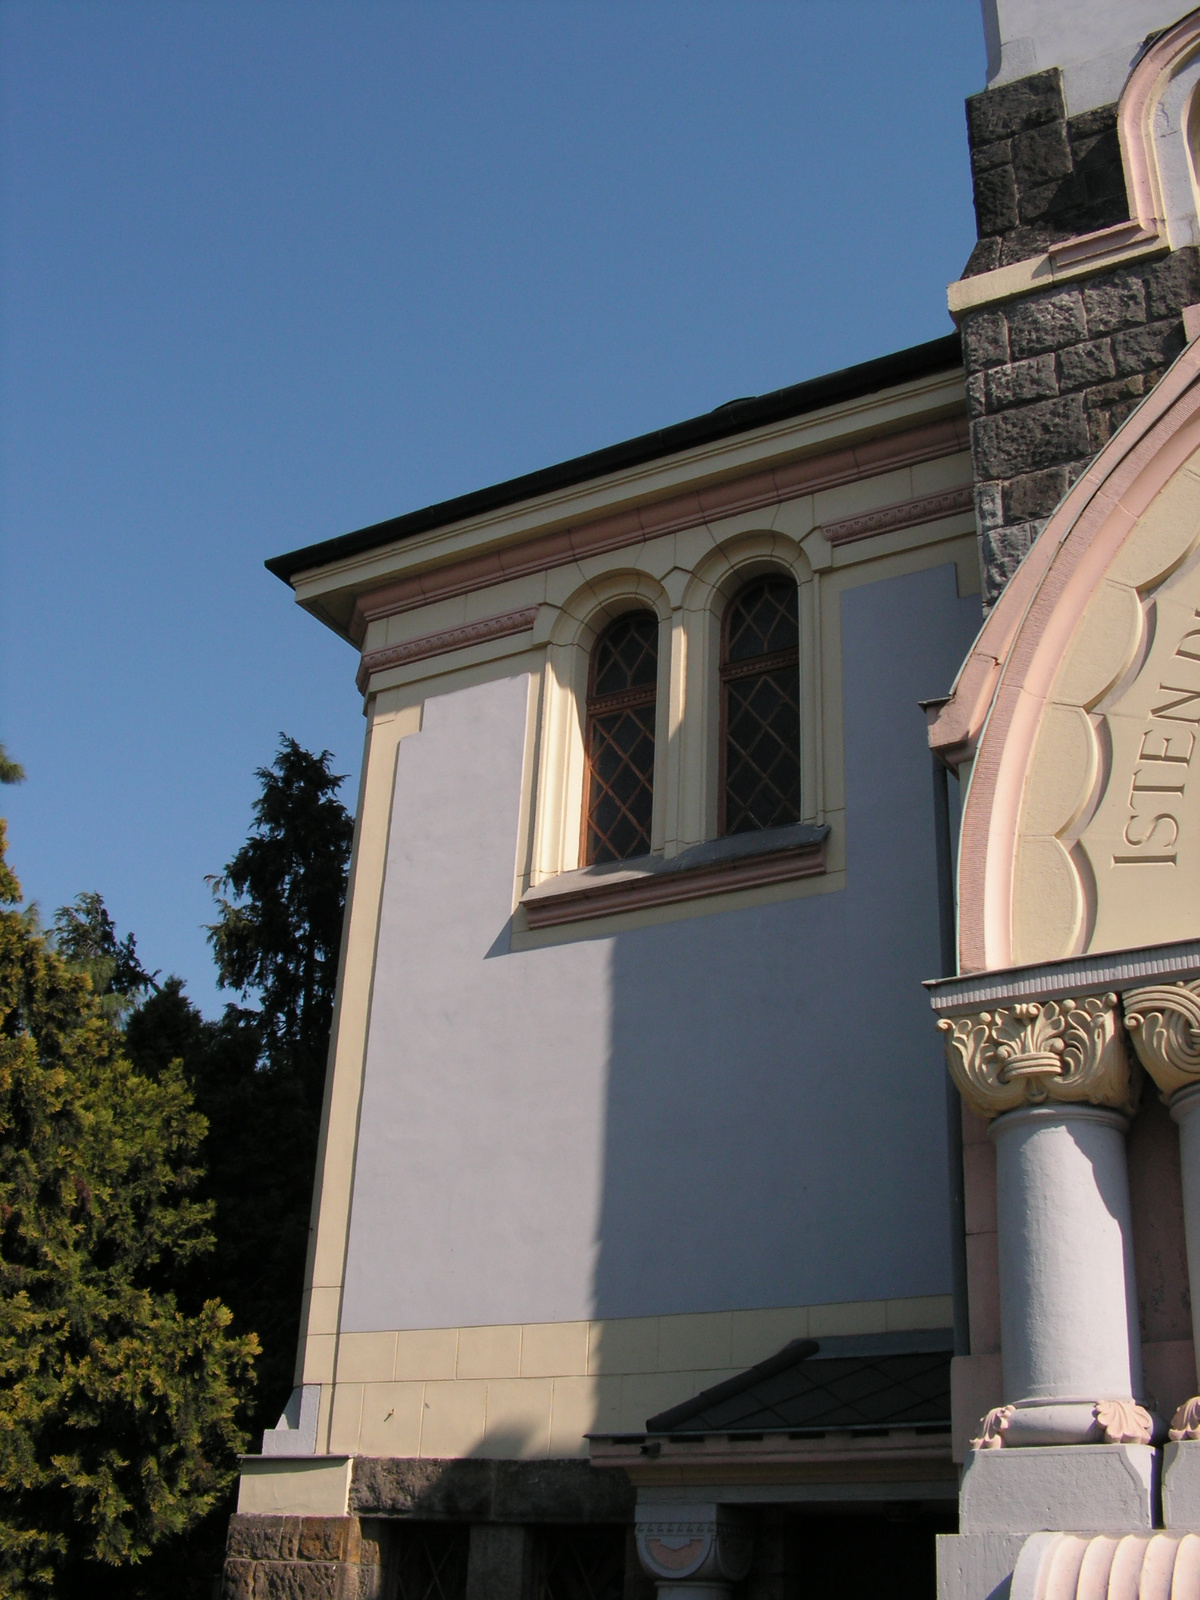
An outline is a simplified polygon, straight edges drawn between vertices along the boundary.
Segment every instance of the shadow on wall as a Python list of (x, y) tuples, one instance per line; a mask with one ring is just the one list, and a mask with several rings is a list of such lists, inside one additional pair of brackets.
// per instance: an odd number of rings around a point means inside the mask
[(612, 942), (610, 1047), (594, 1315), (600, 1319), (948, 1294), (950, 1283), (942, 1062), (920, 981), (937, 973), (939, 957), (931, 772), (919, 700), (946, 692), (979, 624), (979, 600), (958, 598), (953, 565), (849, 589), (842, 601), (847, 886), (753, 909), (700, 916), (616, 936)]

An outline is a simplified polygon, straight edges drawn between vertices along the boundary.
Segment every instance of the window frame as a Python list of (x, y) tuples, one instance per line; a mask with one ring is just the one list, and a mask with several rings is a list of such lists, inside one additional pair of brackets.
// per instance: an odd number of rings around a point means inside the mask
[[(798, 723), (798, 745), (795, 753), (798, 768), (799, 800), (797, 815), (786, 823), (770, 826), (789, 826), (804, 820), (804, 714), (801, 661), (800, 593), (793, 574), (768, 570), (753, 573), (727, 595), (720, 620), (718, 661), (717, 798), (716, 822), (718, 838), (734, 837), (727, 828), (728, 784), (728, 685), (735, 679), (794, 667), (796, 678), (796, 699)], [(741, 597), (756, 585), (766, 582), (786, 584), (791, 588), (796, 610), (796, 645), (783, 650), (748, 658), (745, 667), (729, 661), (729, 630), (734, 609)], [(741, 829), (738, 833), (756, 833), (767, 829)]]
[[(607, 864), (588, 860), (593, 810), (592, 787), (595, 776), (593, 738), (598, 720), (615, 712), (650, 706), (654, 707), (650, 736), (653, 747), (649, 779), (650, 799), (650, 818), (646, 833), (646, 849), (620, 857), (612, 857), (613, 861), (628, 861), (653, 852), (655, 794), (658, 787), (658, 717), (660, 636), (654, 639), (655, 673), (653, 681), (604, 695), (594, 693), (599, 650), (606, 636), (629, 616), (639, 614), (650, 619), (657, 632), (661, 635), (660, 620), (651, 607), (628, 607), (609, 619), (595, 635), (589, 651), (587, 694), (584, 703), (584, 779), (580, 819), (579, 866)], [(610, 703), (598, 707), (597, 701)]]

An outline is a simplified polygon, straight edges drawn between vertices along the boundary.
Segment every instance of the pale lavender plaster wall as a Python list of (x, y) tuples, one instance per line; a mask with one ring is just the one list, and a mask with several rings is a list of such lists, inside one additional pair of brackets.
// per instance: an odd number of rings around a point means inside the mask
[(850, 590), (843, 599), (848, 888), (748, 910), (692, 917), (624, 934), (509, 954), (506, 931), (515, 856), (527, 679), (506, 680), (427, 701), (422, 732), (402, 743), (379, 934), (342, 1327), (357, 1330), (631, 1316), (945, 1293), (949, 1292), (943, 1070), (920, 981), (938, 965), (930, 768), (917, 701), (945, 691), (978, 623), (978, 600), (958, 601), (952, 566)]

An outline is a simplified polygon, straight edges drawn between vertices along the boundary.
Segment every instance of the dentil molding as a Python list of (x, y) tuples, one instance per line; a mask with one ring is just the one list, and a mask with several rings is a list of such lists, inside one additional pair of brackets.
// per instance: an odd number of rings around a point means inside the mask
[(1069, 997), (1021, 1003), (939, 1021), (951, 1076), (970, 1109), (986, 1120), (1026, 1104), (1086, 1102), (1131, 1113), (1137, 1096), (1120, 1020), (1118, 995), (1111, 992), (1077, 999)]

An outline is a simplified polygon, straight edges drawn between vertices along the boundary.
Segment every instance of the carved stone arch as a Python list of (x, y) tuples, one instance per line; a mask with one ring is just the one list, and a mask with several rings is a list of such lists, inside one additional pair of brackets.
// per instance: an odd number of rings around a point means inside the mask
[(959, 965), (964, 972), (1193, 936), (1200, 933), (1200, 344), (1192, 343), (1065, 497), (985, 623), (946, 704), (931, 723), (930, 742), (949, 764), (969, 769), (959, 850)]

